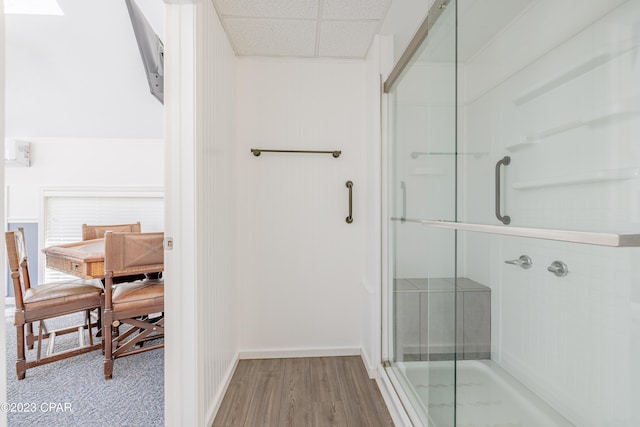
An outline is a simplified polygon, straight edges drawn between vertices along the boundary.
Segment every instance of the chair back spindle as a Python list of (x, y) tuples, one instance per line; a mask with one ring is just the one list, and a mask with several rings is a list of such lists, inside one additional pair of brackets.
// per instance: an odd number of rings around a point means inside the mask
[(21, 255), (27, 252), (23, 250), (24, 244), (23, 230), (20, 228), (16, 231), (10, 231), (5, 234), (7, 253), (12, 282), (14, 290), (15, 302), (16, 310), (22, 311), (24, 308), (23, 298), (22, 296), (26, 289), (23, 288), (23, 285), (21, 269), (23, 262), (27, 262), (26, 256)]

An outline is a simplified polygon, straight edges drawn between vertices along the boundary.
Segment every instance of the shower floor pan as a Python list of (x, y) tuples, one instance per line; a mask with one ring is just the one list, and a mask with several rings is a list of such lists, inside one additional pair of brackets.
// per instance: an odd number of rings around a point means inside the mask
[[(562, 427), (574, 425), (508, 373), (490, 360), (457, 361), (457, 427)], [(453, 366), (451, 362), (423, 362), (398, 362), (398, 367), (412, 387), (434, 427), (452, 427), (453, 391)]]

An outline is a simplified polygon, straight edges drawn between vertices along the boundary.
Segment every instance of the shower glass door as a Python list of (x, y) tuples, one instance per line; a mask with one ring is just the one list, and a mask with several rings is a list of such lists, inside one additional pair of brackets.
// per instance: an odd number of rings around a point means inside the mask
[(640, 136), (640, 0), (453, 0), (432, 6), (428, 36), (388, 92), (389, 109), (388, 194), (387, 350), (390, 376), (415, 426), (632, 427), (640, 426)]
[[(551, 1), (511, 0), (481, 1), (459, 0), (458, 41), (458, 154), (458, 223), (481, 225), (486, 232), (458, 231), (458, 274), (489, 288), (490, 357), (467, 359), (458, 363), (457, 425), (516, 425), (531, 426), (630, 427), (640, 425), (640, 384), (636, 364), (640, 342), (638, 308), (639, 249), (635, 247), (608, 247), (590, 239), (574, 238), (571, 232), (588, 232), (599, 236), (640, 233), (640, 0), (573, 0)], [(507, 230), (515, 231), (513, 237), (495, 234)], [(559, 230), (553, 241), (545, 230)], [(531, 236), (518, 235), (521, 228)]]
[(388, 351), (391, 370), (401, 391), (411, 403), (422, 425), (453, 426), (455, 421), (455, 379), (457, 306), (455, 249), (456, 231), (424, 227), (411, 221), (417, 218), (434, 218), (456, 221), (456, 2), (451, 0), (446, 7), (438, 9), (439, 17), (429, 31), (429, 37), (422, 45), (390, 94), (391, 104), (389, 121), (391, 125), (389, 163), (390, 204), (389, 209), (389, 295), (391, 318), (389, 347)]

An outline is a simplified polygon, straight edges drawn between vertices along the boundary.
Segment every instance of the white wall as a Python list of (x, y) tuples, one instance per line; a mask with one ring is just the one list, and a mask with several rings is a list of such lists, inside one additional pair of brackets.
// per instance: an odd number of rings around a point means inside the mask
[[(41, 187), (162, 187), (164, 182), (163, 145), (163, 106), (149, 92), (144, 70), (125, 3), (102, 0), (87, 2), (60, 0), (65, 16), (6, 15), (6, 118), (5, 135), (8, 140), (18, 139), (31, 142), (32, 166), (28, 168), (6, 168), (5, 177), (9, 195), (7, 210), (9, 219), (38, 219)], [(141, 0), (140, 4), (159, 35), (163, 34), (163, 5)]]
[[(6, 77), (7, 85), (6, 104), (10, 106), (6, 113), (6, 135), (10, 137), (32, 136), (47, 137), (162, 138), (162, 104), (150, 95), (143, 66), (124, 1), (100, 0), (85, 2), (60, 0), (65, 16), (11, 15), (6, 16)], [(158, 1), (155, 7), (145, 7), (151, 16), (162, 15), (162, 3)]]
[[(363, 305), (367, 303), (363, 285), (366, 212), (366, 172), (368, 116), (366, 66), (365, 62), (243, 59), (238, 62), (237, 99), (237, 124), (239, 173), (238, 178), (240, 244), (238, 256), (239, 280), (242, 291), (242, 325), (241, 346), (244, 357), (265, 356), (337, 354), (359, 354), (363, 345)], [(249, 148), (316, 150), (343, 150), (338, 160), (327, 154), (284, 154), (266, 153), (254, 158)], [(354, 181), (354, 223), (346, 224), (348, 193), (344, 183), (348, 180)]]
[(67, 138), (48, 138), (28, 137), (24, 139), (31, 141), (32, 163), (30, 167), (5, 167), (5, 176), (7, 188), (7, 215), (9, 221), (22, 219), (33, 220), (39, 219), (42, 198), (41, 189), (46, 188), (118, 188), (133, 187), (162, 188), (164, 182), (163, 141), (156, 139), (143, 140), (139, 139)]

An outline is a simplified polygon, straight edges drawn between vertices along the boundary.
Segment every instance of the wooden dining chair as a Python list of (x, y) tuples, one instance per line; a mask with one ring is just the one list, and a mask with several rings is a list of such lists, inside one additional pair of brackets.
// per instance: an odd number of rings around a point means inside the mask
[(141, 232), (141, 222), (126, 224), (100, 225), (92, 225), (82, 224), (82, 240), (89, 240), (103, 238), (106, 231), (121, 232)]
[[(141, 224), (139, 221), (135, 223), (126, 224), (98, 225), (92, 225), (82, 224), (82, 241), (86, 240), (99, 239), (103, 238), (106, 231), (121, 232), (134, 232), (138, 233), (141, 232)], [(131, 275), (124, 277), (120, 277), (113, 281), (117, 283), (144, 279), (144, 275)]]
[[(102, 286), (98, 280), (77, 280), (40, 284), (32, 286), (28, 268), (27, 250), (23, 231), (21, 227), (16, 231), (5, 232), (7, 253), (15, 297), (15, 313), (14, 322), (17, 338), (17, 351), (16, 372), (19, 380), (25, 378), (27, 369), (85, 353), (100, 348), (101, 342), (94, 343), (92, 332), (93, 326), (98, 327), (97, 323), (91, 323), (90, 311), (101, 309)], [(43, 321), (74, 313), (84, 313), (84, 323), (56, 330), (47, 330)], [(79, 335), (79, 346), (58, 352), (54, 352), (55, 336), (68, 334), (76, 331)], [(34, 360), (27, 360), (27, 348), (32, 349), (37, 341), (37, 348)], [(46, 339), (48, 344), (46, 354), (42, 356), (42, 346)], [(38, 322), (38, 336), (33, 335), (33, 325)], [(84, 332), (88, 328), (89, 343), (85, 345)]]
[[(133, 233), (107, 231), (105, 235), (105, 254), (104, 259), (105, 285), (102, 317), (103, 321), (104, 369), (105, 379), (112, 379), (114, 359), (164, 347), (164, 286), (163, 279), (154, 274), (148, 278), (114, 285), (114, 278), (136, 274), (145, 274), (161, 272), (164, 268), (164, 252), (163, 243), (164, 233)], [(119, 335), (114, 337), (113, 328), (121, 328)], [(152, 344), (147, 341), (157, 341)]]

